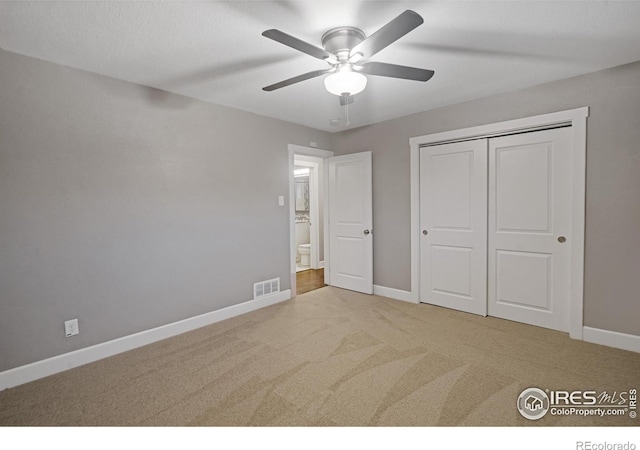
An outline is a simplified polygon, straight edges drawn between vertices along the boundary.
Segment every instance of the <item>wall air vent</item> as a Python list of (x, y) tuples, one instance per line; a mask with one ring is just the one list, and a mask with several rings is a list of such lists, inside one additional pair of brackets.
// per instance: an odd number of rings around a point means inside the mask
[(268, 280), (256, 283), (254, 283), (254, 299), (279, 292), (280, 290), (280, 281), (279, 277), (274, 279)]

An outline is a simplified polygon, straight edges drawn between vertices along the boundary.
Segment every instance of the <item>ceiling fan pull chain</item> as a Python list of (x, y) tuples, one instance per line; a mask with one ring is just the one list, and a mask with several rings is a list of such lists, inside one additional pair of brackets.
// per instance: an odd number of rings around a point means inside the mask
[(349, 95), (345, 95), (345, 106), (344, 104), (345, 112), (345, 126), (349, 126), (350, 125), (349, 116), (349, 104), (348, 99)]

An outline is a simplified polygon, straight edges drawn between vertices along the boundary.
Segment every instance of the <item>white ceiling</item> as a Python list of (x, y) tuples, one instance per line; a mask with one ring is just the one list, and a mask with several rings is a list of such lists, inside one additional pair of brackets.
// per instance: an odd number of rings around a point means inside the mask
[[(640, 1), (582, 1), (560, 2), (518, 1), (420, 1), (319, 1), (108, 2), (98, 1), (0, 2), (0, 47), (6, 50), (223, 105), (329, 131), (342, 131), (346, 125), (330, 126), (330, 119), (344, 117), (337, 98), (324, 90), (322, 76), (272, 92), (262, 92), (262, 87), (308, 71), (327, 68), (328, 64), (261, 36), (265, 29), (276, 28), (320, 47), (320, 38), (327, 29), (345, 25), (356, 26), (369, 35), (408, 8), (421, 14), (425, 23), (373, 57), (372, 60), (435, 70), (435, 76), (427, 83), (369, 76), (369, 83), (350, 108), (350, 128), (503, 92), (590, 72), (640, 60)], [(163, 96), (149, 96), (149, 100), (161, 104)]]

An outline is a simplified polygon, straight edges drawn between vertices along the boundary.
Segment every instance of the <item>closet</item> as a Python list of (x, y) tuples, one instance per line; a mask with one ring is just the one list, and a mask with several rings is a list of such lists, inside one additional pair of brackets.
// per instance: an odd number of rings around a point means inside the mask
[(438, 144), (420, 145), (419, 150), (419, 283), (419, 301), (482, 315), (488, 315), (563, 331), (570, 331), (572, 230), (573, 134), (571, 126), (562, 125), (554, 128)]

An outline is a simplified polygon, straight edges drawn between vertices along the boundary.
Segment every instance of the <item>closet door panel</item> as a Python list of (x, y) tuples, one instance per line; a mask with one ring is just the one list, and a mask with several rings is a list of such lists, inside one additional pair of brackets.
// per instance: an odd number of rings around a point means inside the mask
[(420, 301), (486, 316), (487, 307), (486, 294), (486, 252), (487, 236), (486, 232), (487, 188), (487, 144), (486, 139), (426, 147), (420, 150), (421, 268), (421, 283)]
[(571, 128), (555, 129), (489, 139), (488, 272), (488, 309), (489, 315), (568, 332), (569, 328), (571, 221)]

